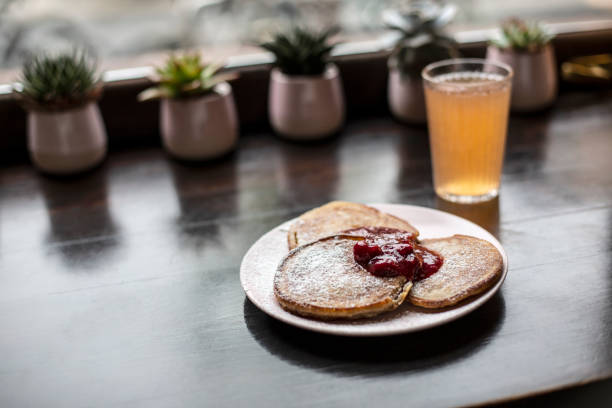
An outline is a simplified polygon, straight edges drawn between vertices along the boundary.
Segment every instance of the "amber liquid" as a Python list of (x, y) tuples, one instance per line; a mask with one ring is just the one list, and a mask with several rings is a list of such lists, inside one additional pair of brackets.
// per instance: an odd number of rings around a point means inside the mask
[(425, 93), (433, 168), (434, 186), (437, 194), (443, 198), (453, 201), (464, 202), (474, 202), (487, 200), (496, 196), (498, 192), (504, 153), (510, 97), (510, 83), (499, 75), (476, 72), (460, 72), (440, 75), (434, 81), (425, 83)]

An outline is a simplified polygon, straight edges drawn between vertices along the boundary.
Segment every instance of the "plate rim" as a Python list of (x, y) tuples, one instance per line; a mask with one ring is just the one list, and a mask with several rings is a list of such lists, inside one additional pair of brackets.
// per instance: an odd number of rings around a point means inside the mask
[[(503, 261), (502, 274), (495, 285), (479, 296), (468, 303), (460, 306), (458, 308), (466, 307), (458, 313), (415, 327), (388, 329), (377, 332), (346, 331), (342, 328), (331, 324), (327, 327), (312, 327), (308, 321), (315, 321), (319, 323), (326, 323), (325, 321), (310, 319), (290, 313), (281, 308), (288, 316), (271, 312), (254, 297), (247, 288), (244, 282), (245, 269), (245, 260), (255, 248), (257, 244), (267, 236), (274, 233), (295, 221), (297, 217), (288, 220), (274, 227), (262, 235), (251, 245), (242, 258), (240, 266), (240, 284), (247, 298), (261, 311), (271, 317), (289, 325), (302, 329), (325, 334), (350, 337), (382, 337), (423, 331), (428, 329), (446, 324), (461, 318), (481, 307), (498, 292), (507, 276), (508, 270), (508, 259), (506, 251), (499, 240), (484, 228), (473, 222), (457, 215), (433, 208), (407, 204), (385, 203), (367, 203), (366, 205), (379, 209), (383, 207), (393, 207), (405, 209), (412, 209), (430, 211), (436, 213), (441, 213), (448, 217), (454, 218), (472, 225), (485, 233), (486, 239), (500, 251)], [(299, 317), (299, 320), (292, 320)]]

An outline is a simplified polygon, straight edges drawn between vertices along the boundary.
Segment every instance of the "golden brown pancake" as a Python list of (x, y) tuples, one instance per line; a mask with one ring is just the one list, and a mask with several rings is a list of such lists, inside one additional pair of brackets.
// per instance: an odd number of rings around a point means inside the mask
[(291, 226), (288, 233), (289, 250), (297, 247), (337, 233), (341, 231), (364, 226), (379, 227), (389, 227), (411, 232), (418, 236), (419, 231), (406, 221), (368, 206), (362, 204), (340, 201), (334, 201), (302, 214)]
[(483, 292), (492, 286), (501, 277), (503, 266), (503, 259), (498, 250), (489, 242), (478, 238), (462, 235), (455, 235), (451, 237), (423, 240), (420, 244), (442, 255), (444, 262), (441, 268), (435, 274), (421, 281), (415, 282), (409, 294), (408, 299), (412, 304), (427, 308), (440, 308), (453, 305), (467, 298)]
[(283, 260), (277, 269), (274, 280), (274, 292), (279, 303), (287, 311), (304, 316), (322, 319), (351, 318), (350, 319), (369, 317), (397, 308), (404, 300), (412, 285), (405, 277), (378, 277), (371, 274), (354, 261), (353, 250), (355, 243), (364, 238), (345, 235), (337, 235), (324, 238), (298, 247), (290, 252)]

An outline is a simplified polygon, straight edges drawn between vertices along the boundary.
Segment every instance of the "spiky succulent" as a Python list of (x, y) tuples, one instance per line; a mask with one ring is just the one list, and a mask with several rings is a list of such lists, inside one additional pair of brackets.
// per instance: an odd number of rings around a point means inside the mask
[(97, 69), (96, 64), (84, 51), (72, 51), (74, 52), (55, 55), (41, 54), (28, 59), (23, 66), (19, 84), (15, 88), (16, 93), (20, 96), (23, 102), (28, 108), (44, 110), (56, 110), (67, 109), (97, 98), (101, 92), (100, 77), (96, 74)]
[(329, 39), (337, 32), (337, 28), (331, 28), (318, 32), (306, 28), (296, 27), (288, 32), (275, 34), (272, 40), (260, 44), (261, 47), (275, 55), (275, 61), (274, 65), (280, 69), (284, 74), (294, 76), (317, 76), (323, 74), (329, 61), (330, 53), (336, 44), (330, 44)]
[(390, 60), (391, 66), (396, 67), (402, 75), (419, 76), (424, 67), (433, 62), (458, 56), (457, 46), (455, 41), (444, 33), (444, 28), (454, 17), (458, 8), (452, 4), (443, 5), (433, 1), (418, 1), (410, 3), (406, 10), (386, 10), (382, 16), (387, 27), (397, 32), (398, 36)]
[(511, 18), (502, 23), (501, 30), (501, 37), (492, 39), (491, 43), (501, 49), (512, 49), (518, 51), (534, 52), (540, 49), (549, 42), (554, 36), (537, 22), (526, 22), (517, 18)]
[(156, 68), (156, 76), (151, 79), (158, 84), (140, 93), (138, 97), (141, 101), (150, 99), (169, 98), (179, 98), (203, 95), (213, 91), (215, 86), (222, 82), (231, 80), (237, 77), (237, 73), (217, 73), (222, 68), (222, 64), (208, 63), (203, 62), (200, 53), (187, 53), (183, 55), (170, 55), (164, 65)]

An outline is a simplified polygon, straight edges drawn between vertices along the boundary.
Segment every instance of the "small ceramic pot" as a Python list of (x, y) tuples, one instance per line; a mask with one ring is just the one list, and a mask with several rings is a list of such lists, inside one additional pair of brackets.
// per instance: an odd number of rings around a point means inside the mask
[(323, 75), (314, 77), (304, 76), (290, 76), (283, 74), (278, 68), (272, 69), (269, 93), (269, 119), (273, 129), (284, 137), (295, 140), (311, 140), (323, 138), (337, 132), (343, 124), (345, 115), (345, 105), (342, 87), (338, 69), (335, 65), (330, 64)]
[(387, 92), (389, 106), (392, 113), (398, 119), (406, 122), (422, 124), (426, 122), (426, 110), (424, 92), (421, 76), (415, 77), (407, 75), (402, 75), (397, 68), (391, 67), (389, 73)]
[(214, 88), (214, 92), (203, 96), (180, 99), (162, 99), (160, 106), (160, 126), (163, 145), (169, 153), (178, 158), (187, 160), (210, 159), (226, 154), (235, 148), (238, 138), (238, 118), (231, 87), (228, 83), (221, 83)]
[(38, 168), (45, 172), (55, 174), (66, 174), (77, 173), (93, 167), (100, 163), (105, 156), (107, 148), (107, 139), (104, 124), (98, 106), (96, 102), (90, 102), (85, 105), (64, 111), (55, 112), (33, 111), (28, 112), (28, 147), (32, 161)]
[(514, 71), (511, 105), (512, 110), (520, 112), (536, 111), (552, 104), (556, 98), (558, 85), (555, 57), (553, 47), (549, 44), (537, 52), (518, 52), (510, 50), (503, 50), (493, 46), (487, 47), (487, 60), (502, 62), (511, 66)]

